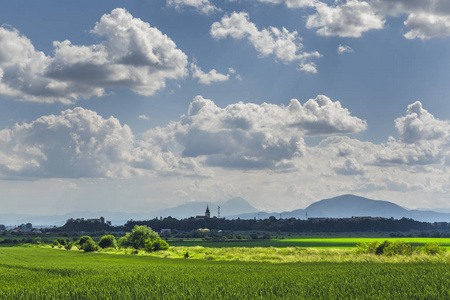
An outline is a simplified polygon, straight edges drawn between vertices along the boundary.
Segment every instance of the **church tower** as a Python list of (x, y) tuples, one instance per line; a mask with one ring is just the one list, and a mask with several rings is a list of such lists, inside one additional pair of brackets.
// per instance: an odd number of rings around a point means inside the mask
[(207, 208), (205, 212), (205, 218), (210, 218), (210, 211), (208, 206), (207, 204)]

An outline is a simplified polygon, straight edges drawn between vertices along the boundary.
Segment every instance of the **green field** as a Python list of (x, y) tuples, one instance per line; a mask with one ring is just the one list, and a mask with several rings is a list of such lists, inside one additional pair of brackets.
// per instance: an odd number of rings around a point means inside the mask
[(202, 241), (198, 239), (193, 241), (185, 240), (181, 242), (177, 241), (169, 241), (170, 245), (177, 246), (201, 246), (214, 248), (229, 247), (303, 247), (326, 248), (354, 248), (358, 242), (367, 242), (376, 241), (381, 242), (385, 240), (393, 241), (398, 240), (404, 241), (408, 243), (412, 243), (418, 246), (422, 246), (428, 243), (436, 243), (446, 248), (450, 248), (450, 238), (358, 238), (322, 238), (296, 238), (282, 239), (260, 240), (241, 241), (231, 242), (212, 242)]
[(0, 251), (0, 299), (7, 299), (450, 299), (450, 268), (448, 263), (321, 263), (292, 263), (278, 264), (259, 262), (212, 261), (185, 259), (167, 259), (150, 256), (110, 254), (106, 253), (88, 253), (42, 248), (2, 247)]

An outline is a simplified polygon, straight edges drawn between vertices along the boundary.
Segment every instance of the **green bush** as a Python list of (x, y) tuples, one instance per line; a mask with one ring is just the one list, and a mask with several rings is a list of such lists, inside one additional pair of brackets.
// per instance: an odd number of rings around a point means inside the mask
[(116, 244), (117, 244), (115, 237), (112, 235), (104, 235), (100, 240), (98, 243), (98, 246), (102, 248), (116, 248)]
[(169, 244), (165, 241), (161, 239), (157, 239), (153, 241), (150, 239), (149, 239), (145, 241), (145, 248), (144, 246), (145, 251), (150, 252), (158, 251), (162, 250), (166, 250), (169, 248)]
[(385, 248), (387, 248), (391, 243), (390, 241), (386, 240), (384, 242), (378, 245), (375, 251), (375, 254), (378, 255), (383, 255), (385, 250)]
[(119, 247), (122, 248), (132, 247), (136, 249), (142, 249), (146, 247), (145, 244), (147, 240), (154, 241), (160, 239), (159, 234), (155, 232), (149, 227), (136, 225), (133, 229), (131, 233), (128, 233), (124, 236), (119, 239), (118, 244)]
[(76, 245), (80, 250), (84, 250), (85, 252), (89, 252), (98, 250), (98, 247), (90, 236), (84, 235), (86, 236), (82, 236), (78, 242), (77, 241)]
[(67, 250), (71, 250), (73, 246), (73, 242), (69, 242), (65, 245), (65, 249)]
[(83, 244), (82, 249), (86, 252), (90, 252), (97, 251), (98, 249), (98, 247), (92, 239), (90, 240), (88, 240)]
[(408, 244), (403, 241), (395, 241), (393, 242), (388, 244), (383, 250), (383, 255), (391, 256), (394, 255), (411, 255), (413, 252), (413, 248), (411, 244)]
[(429, 255), (433, 255), (445, 253), (444, 252), (447, 250), (439, 245), (440, 244), (434, 243), (427, 243), (422, 249), (423, 252)]
[(61, 244), (56, 240), (54, 242), (53, 240), (52, 247), (52, 248), (56, 247), (61, 248)]
[(56, 240), (60, 245), (64, 246), (68, 243), (67, 242), (65, 238), (59, 238)]
[(132, 231), (130, 238), (131, 246), (136, 249), (141, 249), (145, 247), (145, 241), (149, 239), (153, 241), (160, 238), (158, 234), (155, 232), (149, 227), (136, 225)]
[(375, 254), (378, 246), (378, 242), (374, 241), (375, 242), (360, 242), (356, 244), (356, 250), (357, 254)]
[(120, 238), (119, 239), (117, 243), (119, 248), (126, 248), (131, 247), (131, 238), (130, 240), (131, 235), (132, 234), (128, 233), (126, 235)]

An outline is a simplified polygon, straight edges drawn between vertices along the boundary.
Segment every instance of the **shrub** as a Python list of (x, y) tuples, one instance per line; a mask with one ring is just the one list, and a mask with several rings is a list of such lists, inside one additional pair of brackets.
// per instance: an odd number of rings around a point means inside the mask
[(117, 244), (115, 237), (112, 235), (104, 235), (100, 240), (98, 244), (99, 247), (104, 248), (116, 248), (116, 244)]
[(363, 242), (357, 243), (356, 248), (356, 250), (357, 254), (372, 254), (376, 253), (376, 250), (378, 246), (378, 242), (374, 241), (375, 242)]
[(60, 245), (64, 246), (68, 243), (67, 242), (65, 238), (59, 238), (56, 240)]
[(391, 243), (390, 241), (386, 240), (384, 242), (377, 246), (377, 247), (375, 251), (376, 256), (377, 255), (381, 255), (384, 254), (385, 248), (387, 248)]
[(54, 242), (53, 240), (52, 247), (52, 248), (56, 247), (61, 248), (61, 244), (56, 240)]
[(98, 249), (98, 247), (92, 239), (89, 240), (88, 240), (83, 244), (82, 249), (86, 252), (90, 252), (99, 250)]
[(124, 248), (131, 247), (131, 242), (130, 237), (131, 235), (132, 234), (128, 233), (126, 235), (120, 238), (119, 237), (118, 244), (117, 242), (119, 248)]
[(67, 250), (71, 250), (73, 246), (73, 242), (69, 242), (65, 245), (65, 249)]
[(169, 248), (169, 244), (164, 240), (160, 239), (157, 239), (153, 241), (149, 239), (145, 241), (145, 245), (144, 249), (148, 252), (152, 252), (162, 250), (166, 250)]
[(390, 256), (395, 255), (411, 255), (413, 252), (413, 248), (411, 244), (408, 244), (403, 241), (395, 241), (393, 242), (388, 244), (384, 249), (383, 254), (386, 255)]
[(428, 243), (423, 247), (422, 251), (427, 254), (430, 255), (434, 255), (443, 253), (447, 250), (446, 249), (440, 246), (436, 243)]
[(80, 250), (84, 250), (85, 252), (89, 252), (98, 250), (98, 247), (90, 236), (84, 235), (86, 236), (82, 236), (78, 242), (77, 241), (76, 245)]

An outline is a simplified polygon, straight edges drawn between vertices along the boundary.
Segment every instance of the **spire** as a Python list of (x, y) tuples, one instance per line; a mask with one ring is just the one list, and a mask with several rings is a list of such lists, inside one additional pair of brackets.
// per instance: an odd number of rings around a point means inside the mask
[(210, 212), (209, 207), (207, 204), (207, 208), (205, 212), (205, 216), (206, 218), (210, 218)]

